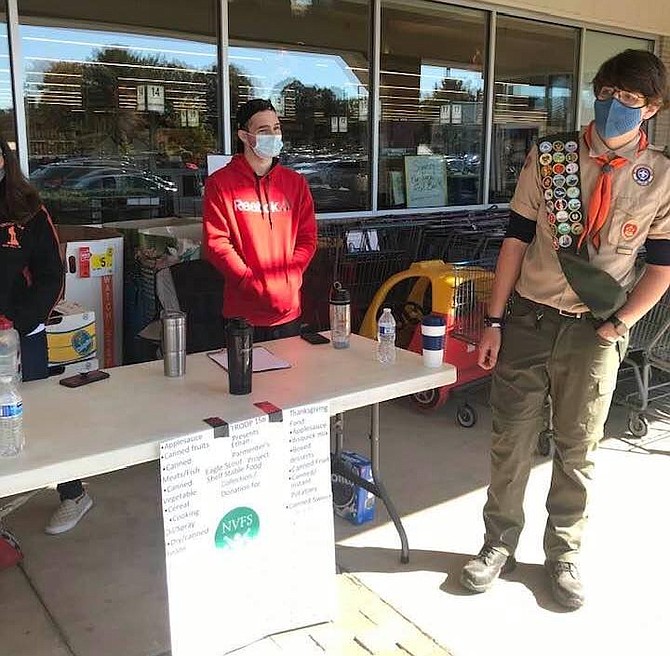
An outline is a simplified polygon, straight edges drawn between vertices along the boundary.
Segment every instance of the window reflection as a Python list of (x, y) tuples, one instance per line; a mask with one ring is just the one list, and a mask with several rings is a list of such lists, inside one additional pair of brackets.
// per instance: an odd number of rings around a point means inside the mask
[(574, 127), (573, 108), (575, 87), (574, 72), (576, 68), (579, 33), (577, 29), (545, 24), (540, 22), (499, 16), (497, 24), (496, 62), (494, 96), (494, 122), (490, 198), (491, 202), (508, 202), (511, 198), (528, 150), (539, 135), (569, 131)]
[(385, 208), (465, 205), (480, 202), (480, 188), (483, 135), (484, 69), (486, 34), (486, 13), (421, 2), (409, 9), (406, 2), (389, 1), (382, 2), (382, 29), (379, 206)]
[(8, 42), (6, 9), (4, 0), (0, 0), (0, 133), (3, 137), (11, 146), (15, 146), (16, 142), (14, 115), (14, 106), (10, 70), (9, 46)]
[[(287, 3), (281, 0), (246, 0), (229, 4), (231, 103), (234, 136), (234, 117), (240, 104), (254, 97), (270, 98), (281, 119), (284, 144), (282, 162), (305, 176), (311, 188), (317, 210), (321, 212), (369, 209), (368, 106), (368, 3), (339, 1)], [(263, 21), (254, 20), (262, 14)]]
[[(217, 55), (215, 35), (202, 35), (202, 40), (179, 38), (178, 31), (169, 37), (151, 35), (149, 30), (119, 25), (118, 31), (87, 30), (70, 27), (53, 27), (53, 20), (23, 19), (20, 30), (23, 57), (30, 174), (57, 223), (95, 223), (176, 215), (200, 215), (202, 181), (208, 153), (218, 150)], [(121, 3), (118, 19), (132, 21), (138, 3)]]

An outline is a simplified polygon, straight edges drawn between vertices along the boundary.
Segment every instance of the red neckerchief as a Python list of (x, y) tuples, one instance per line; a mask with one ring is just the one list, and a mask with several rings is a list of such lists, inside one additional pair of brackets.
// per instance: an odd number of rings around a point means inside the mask
[[(589, 238), (597, 252), (600, 246), (600, 232), (606, 221), (610, 210), (612, 191), (612, 175), (614, 170), (622, 167), (630, 161), (626, 157), (619, 156), (609, 159), (608, 155), (600, 155), (592, 158), (601, 165), (601, 172), (597, 180), (589, 202), (585, 228), (578, 241), (577, 248), (579, 249), (584, 241)], [(640, 137), (637, 150), (636, 157), (640, 155), (648, 146), (648, 139), (645, 131), (640, 131)], [(584, 133), (584, 141), (587, 147), (591, 150), (594, 122), (591, 122)]]

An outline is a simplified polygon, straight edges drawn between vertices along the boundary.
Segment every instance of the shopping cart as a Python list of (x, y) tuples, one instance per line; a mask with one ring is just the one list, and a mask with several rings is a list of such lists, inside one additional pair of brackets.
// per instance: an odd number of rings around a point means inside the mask
[[(397, 345), (417, 353), (422, 353), (421, 319), (427, 314), (440, 314), (445, 317), (446, 333), (444, 361), (456, 366), (458, 378), (456, 383), (412, 395), (411, 399), (420, 408), (428, 410), (437, 408), (444, 404), (454, 389), (464, 389), (487, 378), (489, 373), (477, 365), (478, 355), (477, 350), (494, 275), (491, 269), (470, 262), (466, 264), (446, 263), (439, 259), (413, 263), (408, 269), (392, 276), (382, 285), (374, 297), (364, 317), (359, 333), (372, 339), (376, 338), (376, 323), (382, 307), (391, 307), (397, 322)], [(477, 421), (477, 413), (473, 406), (464, 400), (457, 407), (456, 420), (462, 427), (473, 427)], [(410, 291), (402, 301), (387, 301), (393, 297), (394, 290), (407, 283), (411, 281)]]
[(633, 437), (642, 438), (648, 433), (650, 418), (670, 421), (670, 406), (662, 402), (670, 397), (670, 289), (661, 299), (631, 330), (629, 348), (620, 372), (615, 401), (630, 408), (628, 419), (628, 428)]

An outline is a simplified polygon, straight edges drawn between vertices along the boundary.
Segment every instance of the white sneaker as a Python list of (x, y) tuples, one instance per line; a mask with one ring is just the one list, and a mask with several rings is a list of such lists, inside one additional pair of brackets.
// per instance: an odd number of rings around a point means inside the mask
[(87, 511), (92, 507), (93, 502), (90, 496), (85, 492), (81, 496), (76, 499), (67, 499), (63, 500), (58, 508), (51, 517), (44, 530), (48, 534), (54, 535), (66, 532), (74, 528)]

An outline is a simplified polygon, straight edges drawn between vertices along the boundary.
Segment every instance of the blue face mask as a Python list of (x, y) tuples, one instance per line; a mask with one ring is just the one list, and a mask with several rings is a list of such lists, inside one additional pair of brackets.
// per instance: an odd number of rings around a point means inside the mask
[(283, 144), (281, 135), (263, 134), (256, 134), (255, 137), (256, 144), (253, 149), (257, 156), (264, 159), (270, 159), (278, 156), (282, 150)]
[(631, 131), (639, 127), (642, 122), (642, 108), (631, 108), (623, 104), (616, 98), (613, 97), (607, 100), (595, 100), (594, 104), (596, 129), (601, 138), (606, 140), (618, 137)]

